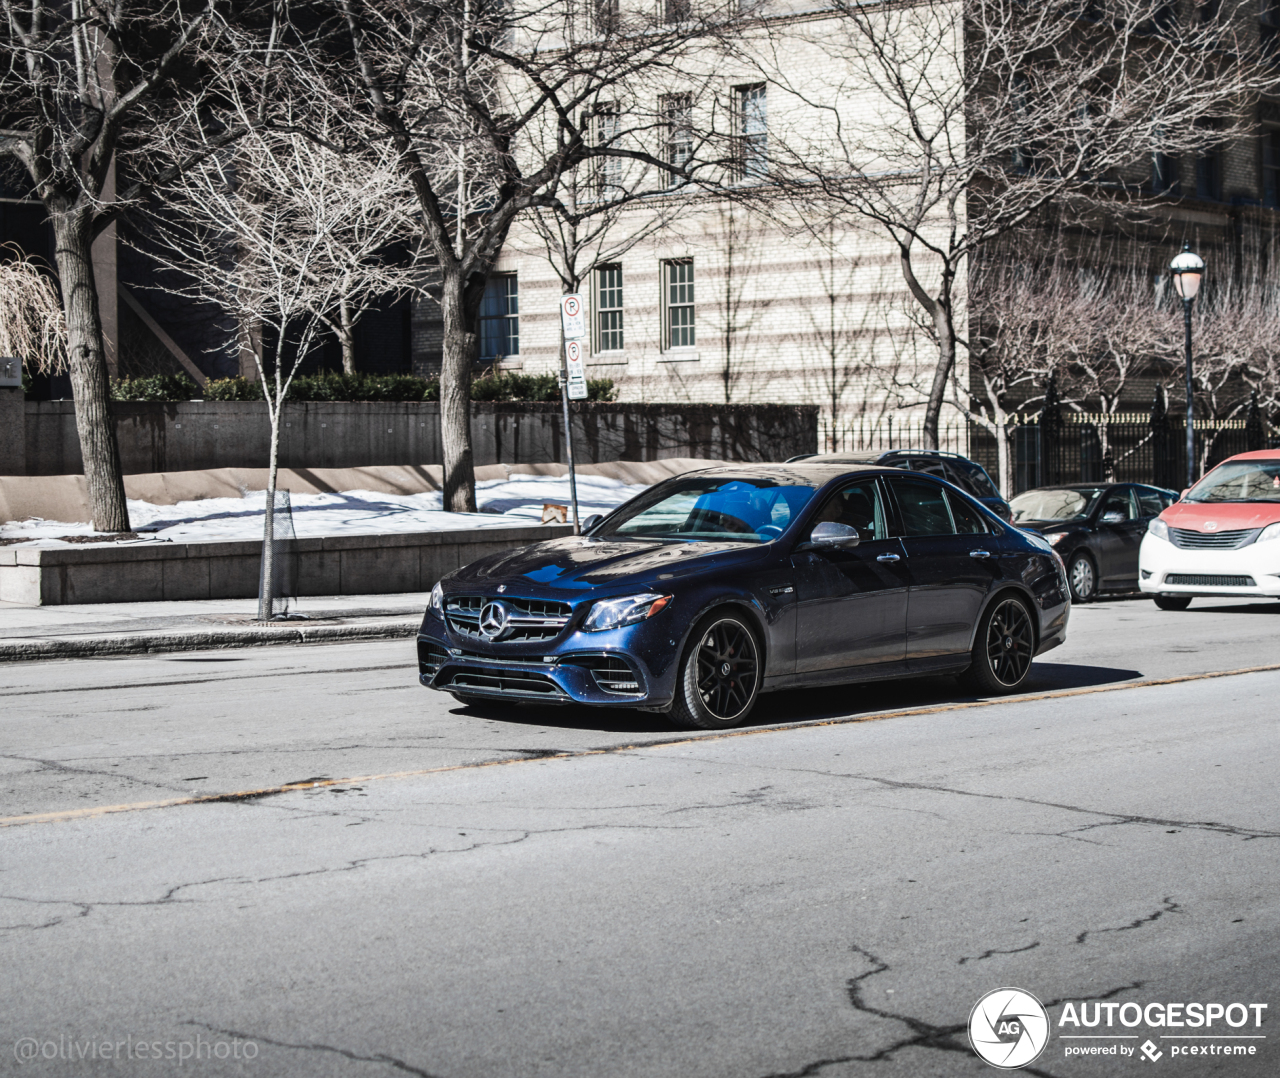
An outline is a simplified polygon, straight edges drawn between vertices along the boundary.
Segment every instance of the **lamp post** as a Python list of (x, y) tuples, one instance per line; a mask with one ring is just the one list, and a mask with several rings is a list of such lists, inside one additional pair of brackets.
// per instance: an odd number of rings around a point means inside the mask
[(1191, 312), (1193, 302), (1199, 291), (1205, 267), (1204, 261), (1190, 250), (1189, 244), (1184, 244), (1183, 250), (1172, 261), (1170, 265), (1176, 291), (1183, 303), (1185, 334), (1186, 424), (1186, 465), (1187, 487), (1194, 485), (1195, 477), (1193, 378), (1192, 363)]

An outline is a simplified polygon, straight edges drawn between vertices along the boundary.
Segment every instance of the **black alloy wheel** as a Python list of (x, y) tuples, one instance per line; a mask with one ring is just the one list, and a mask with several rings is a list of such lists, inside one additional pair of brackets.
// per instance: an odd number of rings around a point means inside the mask
[(740, 617), (725, 613), (713, 613), (701, 622), (686, 648), (680, 671), (675, 703), (668, 717), (678, 726), (711, 729), (729, 728), (742, 722), (752, 709), (758, 695), (761, 676), (758, 647), (753, 633)]
[(1006, 693), (1014, 691), (1025, 681), (1030, 671), (1035, 648), (1035, 634), (1030, 612), (1024, 600), (1013, 595), (995, 601), (985, 614), (973, 647), (971, 667), (961, 678), (967, 686), (981, 693)]
[(1097, 597), (1098, 587), (1096, 568), (1089, 554), (1081, 552), (1076, 554), (1072, 559), (1068, 571), (1068, 580), (1073, 601), (1079, 603), (1089, 602)]
[(1191, 596), (1182, 596), (1158, 594), (1154, 598), (1155, 603), (1160, 610), (1169, 611), (1185, 611), (1191, 603)]

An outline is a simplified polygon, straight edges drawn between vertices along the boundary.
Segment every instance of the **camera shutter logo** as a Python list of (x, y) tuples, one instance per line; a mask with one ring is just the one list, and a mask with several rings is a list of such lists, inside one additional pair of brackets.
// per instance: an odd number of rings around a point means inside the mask
[(980, 1058), (994, 1067), (1012, 1070), (1027, 1066), (1040, 1055), (1048, 1043), (1050, 1026), (1049, 1016), (1039, 1000), (1026, 991), (1016, 988), (1001, 988), (988, 993), (977, 1002), (970, 1014), (968, 1029), (971, 1045)]

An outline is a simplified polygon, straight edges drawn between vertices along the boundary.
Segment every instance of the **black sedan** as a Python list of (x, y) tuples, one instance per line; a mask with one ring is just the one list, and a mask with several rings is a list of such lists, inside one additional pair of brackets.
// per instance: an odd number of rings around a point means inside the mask
[(950, 482), (981, 502), (1005, 521), (1013, 519), (1009, 505), (1001, 496), (985, 469), (975, 461), (956, 453), (935, 450), (902, 448), (855, 453), (821, 454), (804, 455), (790, 458), (787, 463), (797, 462), (859, 464), (876, 464), (931, 474)]
[(1120, 483), (1116, 484), (1084, 484), (1037, 488), (1018, 495), (1010, 502), (1015, 526), (1044, 535), (1064, 561), (1073, 600), (1087, 602), (1103, 591), (1130, 591), (1138, 589), (1140, 544), (1151, 520), (1180, 498), (1174, 491), (1145, 485)]
[(418, 637), (419, 681), (468, 703), (528, 701), (639, 708), (666, 714), (680, 727), (732, 727), (747, 718), (761, 691), (930, 674), (959, 674), (977, 692), (1008, 692), (1024, 684), (1033, 657), (1063, 642), (1070, 608), (1063, 566), (1045, 541), (1007, 526), (977, 501), (943, 481), (890, 468), (795, 464), (716, 467), (665, 480), (601, 519), (591, 519), (585, 533), (486, 557), (444, 577), (435, 588)]

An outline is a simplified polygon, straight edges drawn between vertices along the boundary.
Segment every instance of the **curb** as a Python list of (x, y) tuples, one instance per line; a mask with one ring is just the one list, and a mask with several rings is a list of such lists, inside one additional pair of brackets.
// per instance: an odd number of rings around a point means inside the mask
[(410, 622), (400, 621), (380, 624), (268, 628), (252, 628), (224, 631), (198, 631), (167, 633), (120, 634), (116, 637), (77, 637), (27, 640), (15, 643), (0, 643), (0, 663), (52, 659), (85, 658), (131, 654), (284, 645), (353, 642), (411, 637), (416, 635), (421, 618), (416, 617)]

